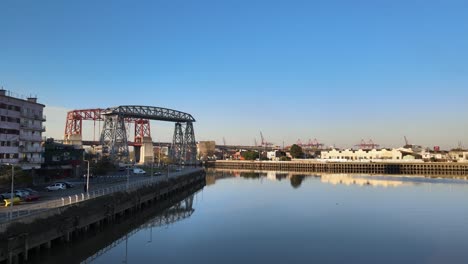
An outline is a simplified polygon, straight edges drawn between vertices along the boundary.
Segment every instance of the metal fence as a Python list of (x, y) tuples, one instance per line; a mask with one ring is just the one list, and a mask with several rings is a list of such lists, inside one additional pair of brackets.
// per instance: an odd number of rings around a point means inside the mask
[[(131, 182), (127, 181), (127, 182), (107, 187), (94, 190), (87, 193), (82, 193), (65, 196), (52, 200), (35, 204), (29, 204), (25, 207), (21, 205), (17, 206), (13, 206), (13, 210), (8, 210), (1, 215), (0, 216), (0, 227), (8, 224), (13, 221), (17, 220), (21, 218), (44, 212), (44, 211), (53, 210), (92, 199), (102, 196), (118, 192), (125, 191), (129, 192), (140, 188), (144, 186), (150, 186), (162, 181), (168, 179), (167, 175), (157, 177), (151, 177), (147, 179), (136, 180)], [(178, 175), (171, 175), (171, 178), (175, 176)]]

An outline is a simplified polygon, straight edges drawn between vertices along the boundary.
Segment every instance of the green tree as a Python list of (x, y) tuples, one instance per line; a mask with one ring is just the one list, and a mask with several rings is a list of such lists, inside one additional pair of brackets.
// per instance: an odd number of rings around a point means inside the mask
[(259, 156), (258, 152), (252, 151), (244, 151), (246, 152), (242, 152), (241, 155), (245, 160), (255, 160), (260, 157)]
[(292, 157), (295, 158), (302, 158), (304, 154), (302, 149), (303, 148), (297, 145), (298, 144), (293, 144), (291, 147), (290, 152)]

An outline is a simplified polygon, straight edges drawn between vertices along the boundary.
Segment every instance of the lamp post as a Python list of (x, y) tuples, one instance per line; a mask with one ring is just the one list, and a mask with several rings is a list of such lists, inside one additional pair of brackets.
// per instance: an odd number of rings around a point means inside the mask
[(90, 168), (90, 164), (89, 160), (84, 159), (84, 152), (83, 155), (83, 161), (87, 162), (87, 175), (86, 179), (87, 177), (86, 184), (86, 193), (89, 193), (89, 182)]
[(13, 216), (13, 212), (14, 196), (14, 164), (8, 164), (12, 166), (12, 174), (11, 189), (10, 206), (10, 220), (11, 220)]

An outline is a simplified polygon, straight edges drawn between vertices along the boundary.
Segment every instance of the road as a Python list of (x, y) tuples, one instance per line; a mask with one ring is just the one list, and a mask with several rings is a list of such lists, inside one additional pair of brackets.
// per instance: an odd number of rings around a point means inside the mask
[[(50, 192), (45, 191), (44, 188), (35, 190), (39, 191), (40, 199), (36, 201), (28, 202), (22, 202), (21, 204), (10, 207), (0, 206), (0, 222), (4, 222), (8, 220), (13, 209), (13, 217), (22, 216), (27, 215), (34, 211), (40, 210), (44, 210), (60, 206), (63, 202), (65, 205), (71, 202), (78, 201), (86, 197), (86, 193), (84, 191), (84, 186), (85, 180), (81, 180), (74, 178), (76, 179), (66, 179), (62, 180), (72, 183), (74, 187), (69, 189)], [(103, 177), (98, 177), (90, 180), (89, 194), (93, 197), (98, 194), (108, 193), (111, 189), (120, 188), (134, 184), (144, 183), (151, 181), (154, 183), (167, 180), (167, 173), (158, 176), (130, 175), (119, 175)], [(188, 167), (180, 170), (181, 171), (173, 171), (169, 173), (169, 178), (173, 178), (201, 169)]]

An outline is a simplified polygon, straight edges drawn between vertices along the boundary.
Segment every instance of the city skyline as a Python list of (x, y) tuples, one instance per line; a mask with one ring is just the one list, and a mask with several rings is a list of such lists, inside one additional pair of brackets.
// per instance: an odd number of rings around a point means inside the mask
[[(67, 110), (75, 109), (102, 108), (119, 105), (151, 105), (171, 108), (190, 113), (196, 118), (195, 131), (197, 140), (214, 140), (220, 145), (224, 136), (228, 144), (254, 145), (254, 137), (260, 142), (260, 130), (270, 142), (281, 146), (316, 138), (328, 145), (346, 148), (371, 138), (383, 147), (398, 147), (404, 145), (404, 135), (413, 143), (429, 147), (440, 146), (445, 149), (457, 147), (459, 142), (468, 145), (468, 123), (465, 116), (468, 111), (468, 36), (467, 19), (468, 4), (461, 1), (393, 1), (389, 3), (329, 1), (325, 2), (283, 1), (237, 1), (233, 2), (199, 1), (192, 3), (150, 1), (137, 4), (115, 2), (111, 5), (101, 2), (63, 3), (59, 1), (23, 2), (5, 1), (0, 4), (0, 28), (4, 41), (0, 42), (0, 86), (19, 94), (36, 94), (40, 103), (46, 104), (47, 130), (44, 135), (62, 139)], [(152, 128), (153, 138), (164, 141), (171, 141), (172, 124), (154, 122)]]

